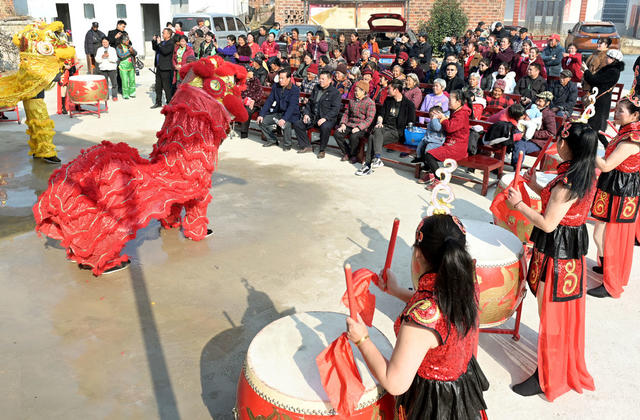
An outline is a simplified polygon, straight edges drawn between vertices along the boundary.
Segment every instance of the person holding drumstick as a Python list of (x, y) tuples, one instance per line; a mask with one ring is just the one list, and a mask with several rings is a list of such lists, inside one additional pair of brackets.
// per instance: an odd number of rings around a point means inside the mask
[(530, 208), (523, 200), (520, 192), (511, 186), (508, 191), (508, 202), (534, 225), (530, 239), (533, 243), (533, 251), (527, 276), (530, 289), (537, 298), (540, 319), (538, 341), (538, 359), (536, 372), (525, 381), (512, 387), (515, 392), (526, 397), (543, 393), (550, 402), (571, 389), (581, 393), (583, 389), (595, 390), (594, 382), (587, 370), (584, 358), (584, 350), (586, 267), (585, 255), (587, 254), (589, 239), (585, 223), (595, 191), (595, 161), (598, 138), (596, 131), (584, 123), (565, 123), (557, 145), (558, 153), (563, 162), (558, 166), (558, 175), (543, 189), (536, 181), (535, 171), (525, 177), (530, 188), (541, 196), (543, 214)]
[(482, 395), (489, 385), (474, 356), (478, 337), (478, 308), (473, 261), (466, 249), (465, 229), (456, 217), (441, 214), (427, 217), (418, 225), (411, 263), (411, 273), (415, 291), (402, 288), (391, 270), (386, 271), (386, 282), (380, 277), (381, 289), (407, 303), (394, 325), (397, 341), (390, 360), (386, 360), (369, 338), (364, 322), (347, 318), (347, 335), (358, 347), (372, 374), (389, 393), (396, 396), (396, 408), (399, 419), (441, 419), (460, 420), (485, 418), (486, 405)]
[(604, 158), (596, 157), (596, 165), (602, 172), (598, 180), (598, 188), (592, 208), (592, 215), (597, 220), (594, 230), (594, 239), (598, 250), (599, 266), (593, 267), (594, 271), (603, 275), (603, 284), (586, 292), (598, 298), (609, 297), (619, 298), (628, 281), (633, 260), (633, 250), (640, 195), (640, 104), (637, 98), (625, 98), (619, 102), (614, 115), (615, 122), (621, 125), (617, 135), (607, 146)]

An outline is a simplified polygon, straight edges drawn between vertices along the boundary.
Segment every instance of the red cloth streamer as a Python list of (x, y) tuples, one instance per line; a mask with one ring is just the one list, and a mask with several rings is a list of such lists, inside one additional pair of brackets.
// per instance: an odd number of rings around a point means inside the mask
[(355, 411), (358, 403), (364, 393), (365, 389), (354, 359), (351, 346), (345, 332), (335, 340), (321, 353), (316, 358), (316, 362), (320, 375), (323, 387), (328, 396), (331, 403), (334, 408), (341, 416), (352, 415)]
[(369, 291), (369, 287), (372, 280), (377, 284), (379, 282), (378, 275), (369, 269), (362, 268), (355, 271), (352, 275), (353, 305), (349, 300), (349, 290), (347, 289), (342, 298), (343, 304), (349, 308), (351, 313), (352, 318), (357, 319), (355, 314), (359, 314), (365, 324), (371, 327), (375, 309), (375, 303), (376, 299), (374, 294)]
[[(523, 179), (520, 173), (522, 164), (524, 157), (524, 153), (520, 152), (513, 180), (510, 185), (498, 194), (495, 197), (490, 207), (490, 211), (495, 215), (497, 219), (503, 221), (508, 225), (517, 224), (518, 220), (510, 220), (509, 215), (509, 209), (507, 201), (508, 191), (510, 187), (512, 187), (520, 191), (522, 195), (522, 201), (529, 205), (530, 205), (530, 198), (525, 188)], [(515, 217), (524, 221), (526, 218), (521, 213), (517, 212)]]

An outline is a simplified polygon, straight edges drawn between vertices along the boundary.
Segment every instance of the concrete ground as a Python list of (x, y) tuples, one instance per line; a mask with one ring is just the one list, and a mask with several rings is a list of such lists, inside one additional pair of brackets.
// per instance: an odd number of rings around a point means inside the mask
[[(133, 262), (129, 270), (96, 278), (65, 260), (65, 254), (57, 242), (36, 236), (31, 209), (54, 167), (29, 158), (24, 124), (0, 123), (0, 172), (14, 173), (1, 188), (7, 195), (6, 206), (0, 208), (0, 404), (3, 419), (230, 419), (235, 400), (235, 389), (247, 347), (257, 331), (280, 316), (309, 310), (344, 311), (339, 301), (344, 290), (343, 263), (377, 270), (382, 266), (393, 217), (401, 220), (393, 267), (408, 287), (410, 250), (416, 225), (424, 213), (431, 194), (415, 183), (409, 171), (384, 166), (369, 177), (354, 177), (355, 166), (341, 162), (332, 152), (323, 160), (274, 148), (264, 149), (255, 133), (248, 140), (230, 139), (222, 145), (208, 214), (216, 235), (199, 243), (186, 240), (178, 230), (164, 231), (154, 221), (125, 247)], [(551, 404), (541, 397), (521, 398), (509, 388), (529, 376), (535, 367), (538, 319), (535, 300), (526, 296), (519, 343), (507, 336), (481, 335), (478, 359), (492, 386), (485, 395), (490, 419), (576, 419), (580, 418), (637, 419), (640, 403), (636, 396), (640, 343), (637, 327), (640, 316), (640, 248), (636, 248), (632, 277), (621, 300), (587, 298), (586, 361), (598, 389), (581, 395), (570, 391)], [(110, 104), (110, 111), (102, 116), (53, 116), (58, 134), (55, 139), (64, 162), (73, 159), (79, 151), (104, 139), (127, 142), (148, 154), (163, 120), (158, 110), (150, 110), (152, 75), (145, 69), (140, 79), (137, 99)], [(479, 185), (455, 181), (455, 213), (463, 218), (490, 221), (490, 197), (481, 197)], [(375, 290), (378, 306), (374, 323), (385, 331), (402, 307), (401, 303)], [(54, 93), (47, 93), (48, 110), (54, 110)], [(596, 276), (589, 269), (589, 287), (596, 285)], [(589, 266), (594, 264), (595, 246), (590, 247)]]

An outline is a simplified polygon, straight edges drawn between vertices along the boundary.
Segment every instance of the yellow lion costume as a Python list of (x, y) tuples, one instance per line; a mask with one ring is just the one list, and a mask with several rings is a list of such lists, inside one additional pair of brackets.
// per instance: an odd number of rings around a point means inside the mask
[(20, 50), (20, 62), (19, 69), (13, 74), (0, 78), (0, 107), (14, 107), (18, 102), (23, 101), (26, 114), (27, 133), (30, 137), (29, 143), (31, 156), (41, 158), (49, 158), (57, 156), (53, 142), (54, 130), (54, 123), (49, 116), (44, 100), (36, 97), (43, 91), (51, 87), (54, 79), (62, 69), (65, 60), (75, 57), (75, 49), (68, 43), (63, 24), (57, 21), (50, 24), (41, 22), (26, 26), (23, 30), (13, 36), (13, 42)]

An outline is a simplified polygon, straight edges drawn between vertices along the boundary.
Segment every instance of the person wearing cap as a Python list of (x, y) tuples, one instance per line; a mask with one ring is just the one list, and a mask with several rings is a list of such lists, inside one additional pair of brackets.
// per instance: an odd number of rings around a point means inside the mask
[(539, 63), (534, 62), (529, 64), (527, 71), (527, 75), (518, 81), (514, 90), (514, 93), (522, 96), (522, 101), (525, 106), (529, 104), (533, 101), (537, 94), (547, 90), (547, 83), (541, 76), (541, 67)]
[(414, 57), (418, 60), (418, 64), (422, 69), (423, 71), (427, 70), (432, 57), (432, 47), (428, 40), (428, 36), (424, 33), (419, 33), (417, 42), (411, 47), (409, 54), (410, 57)]
[(355, 86), (355, 96), (346, 106), (339, 125), (334, 133), (334, 137), (343, 154), (342, 161), (349, 160), (352, 164), (357, 161), (357, 152), (360, 143), (360, 139), (366, 134), (374, 119), (376, 114), (376, 106), (373, 100), (369, 96), (369, 84), (363, 80), (359, 80)]
[(528, 40), (528, 35), (527, 37), (528, 29), (526, 28), (520, 28), (517, 33), (515, 37), (512, 38), (512, 48), (515, 54), (519, 54), (522, 50), (522, 46), (524, 41)]
[(491, 35), (495, 35), (496, 39), (501, 39), (505, 37), (508, 37), (509, 35), (508, 31), (506, 30), (501, 22), (495, 22), (492, 26)]
[(557, 34), (553, 34), (549, 37), (547, 45), (542, 51), (541, 56), (545, 64), (548, 76), (558, 77), (562, 69), (562, 60), (564, 52), (564, 48), (560, 44), (560, 36)]
[(503, 109), (509, 107), (513, 102), (511, 99), (504, 95), (504, 91), (506, 87), (506, 81), (503, 79), (496, 80), (490, 93), (486, 94), (485, 98), (486, 100), (486, 107), (485, 116), (491, 115), (491, 110), (488, 108), (501, 108)]
[(536, 95), (535, 105), (533, 103), (527, 113), (528, 116), (537, 116), (539, 111), (541, 115), (540, 123), (529, 139), (527, 136), (529, 132), (526, 132), (522, 139), (514, 143), (514, 149), (512, 155), (511, 164), (515, 169), (520, 151), (526, 154), (532, 153), (540, 151), (550, 137), (555, 138), (557, 133), (557, 127), (555, 119), (555, 114), (549, 107), (553, 98), (553, 94), (547, 90)]
[(565, 69), (560, 74), (559, 80), (552, 82), (550, 90), (553, 95), (553, 100), (551, 104), (551, 108), (558, 116), (567, 117), (571, 116), (572, 113), (577, 100), (578, 90), (577, 85), (573, 80), (573, 75), (571, 71)]
[(90, 30), (86, 33), (84, 43), (84, 48), (86, 56), (87, 66), (87, 73), (92, 74), (97, 73), (97, 65), (95, 59), (95, 55), (98, 48), (101, 47), (101, 41), (105, 34), (99, 30), (99, 22), (93, 22)]
[[(622, 71), (624, 70), (625, 65), (622, 52), (616, 49), (609, 49), (607, 52), (607, 64), (594, 74), (587, 69), (584, 74), (584, 80), (592, 88), (598, 88), (598, 93), (595, 103), (595, 113), (588, 121), (589, 125), (598, 132), (607, 130), (607, 121), (610, 114), (612, 90), (618, 82)], [(608, 143), (603, 134), (598, 134), (600, 141), (605, 147)]]
[(264, 137), (267, 141), (262, 147), (269, 147), (279, 144), (275, 135), (275, 130), (276, 126), (281, 127), (283, 134), (283, 142), (282, 146), (284, 151), (290, 150), (292, 146), (292, 137), (291, 128), (293, 123), (297, 122), (300, 118), (300, 108), (299, 104), (300, 92), (299, 88), (294, 84), (290, 69), (286, 68), (279, 71), (278, 78), (278, 82), (274, 84), (270, 93), (264, 104), (256, 121), (257, 121)]
[(348, 94), (351, 87), (351, 83), (347, 77), (348, 70), (346, 64), (338, 64), (334, 73), (333, 82), (334, 87), (340, 92), (342, 98), (346, 98)]
[(374, 101), (377, 105), (382, 105), (385, 101), (387, 97), (388, 93), (388, 87), (389, 83), (393, 80), (393, 73), (388, 70), (383, 70), (380, 74), (380, 80), (375, 92), (371, 96)]
[(311, 93), (318, 83), (318, 77), (319, 69), (317, 64), (313, 63), (309, 67), (306, 72), (306, 77), (296, 84), (301, 87), (301, 93), (307, 94), (307, 95), (311, 94)]
[(331, 84), (332, 78), (331, 73), (327, 71), (322, 71), (318, 77), (318, 82), (309, 96), (309, 98), (302, 112), (302, 118), (294, 122), (293, 125), (300, 150), (299, 153), (305, 153), (313, 151), (307, 133), (308, 130), (313, 127), (317, 127), (320, 133), (320, 144), (317, 158), (321, 159), (325, 157), (325, 152), (332, 130), (336, 123), (341, 106), (341, 96), (338, 90)]

